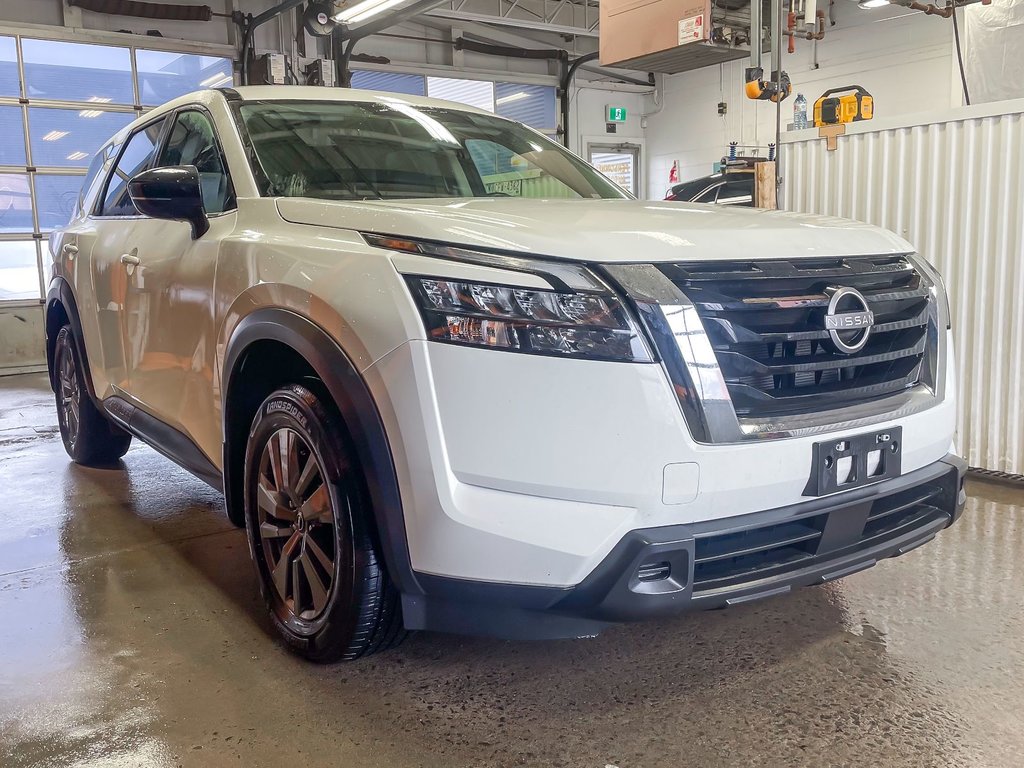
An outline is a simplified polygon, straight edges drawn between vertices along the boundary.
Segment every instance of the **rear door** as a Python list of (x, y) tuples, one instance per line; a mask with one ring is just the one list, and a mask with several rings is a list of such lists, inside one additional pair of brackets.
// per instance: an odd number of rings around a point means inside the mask
[[(80, 306), (83, 315), (96, 316), (95, 342), (87, 338), (91, 366), (102, 369), (103, 376), (118, 394), (129, 392), (131, 341), (127, 333), (127, 289), (131, 266), (125, 262), (123, 244), (130, 231), (141, 219), (128, 194), (127, 182), (135, 174), (150, 167), (154, 161), (161, 137), (167, 123), (165, 115), (138, 128), (128, 137), (98, 198), (87, 228), (79, 236), (79, 258), (88, 252), (90, 286), (78, 295), (91, 295), (96, 305), (91, 312)], [(114, 392), (97, 392), (102, 397)]]
[(106, 265), (93, 263), (96, 228), (91, 212), (111, 168), (123, 145), (123, 141), (114, 140), (101, 148), (90, 164), (68, 225), (53, 232), (50, 237), (50, 250), (58, 273), (71, 284), (76, 301), (90, 370), (90, 377), (99, 397), (109, 395), (110, 381), (109, 376), (123, 377), (125, 370), (123, 354), (119, 354), (120, 344), (116, 350), (105, 347), (102, 330), (109, 322), (109, 298), (106, 291), (98, 297), (95, 289), (97, 268), (102, 274), (106, 269)]

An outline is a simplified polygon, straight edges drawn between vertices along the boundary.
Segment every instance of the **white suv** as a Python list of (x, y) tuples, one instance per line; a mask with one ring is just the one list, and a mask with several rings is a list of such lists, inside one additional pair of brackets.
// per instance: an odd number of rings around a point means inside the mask
[(544, 638), (593, 635), (612, 622), (742, 603), (850, 574), (928, 541), (961, 513), (964, 463), (953, 456), (954, 380), (948, 310), (939, 278), (904, 240), (874, 227), (836, 219), (631, 199), (607, 179), (540, 133), (480, 110), (438, 101), (339, 89), (252, 87), (190, 94), (137, 119), (102, 148), (89, 170), (73, 220), (50, 238), (55, 270), (47, 300), (47, 351), (65, 447), (79, 463), (115, 463), (135, 435), (225, 493), (229, 518), (246, 529), (263, 592), (282, 637), (311, 660), (353, 658), (392, 645), (410, 628)]

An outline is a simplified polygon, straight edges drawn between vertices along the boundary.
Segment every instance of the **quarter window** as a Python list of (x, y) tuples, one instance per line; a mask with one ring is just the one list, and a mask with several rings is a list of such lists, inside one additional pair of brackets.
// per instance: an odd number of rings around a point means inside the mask
[(149, 168), (153, 161), (166, 118), (161, 118), (139, 130), (131, 136), (109, 180), (100, 215), (109, 216), (124, 216), (139, 215), (128, 193), (128, 181), (135, 175)]
[(214, 128), (209, 118), (201, 112), (189, 110), (179, 113), (176, 119), (166, 146), (162, 152), (158, 166), (195, 166), (200, 176), (203, 203), (207, 213), (220, 213), (235, 206), (233, 190), (215, 134)]

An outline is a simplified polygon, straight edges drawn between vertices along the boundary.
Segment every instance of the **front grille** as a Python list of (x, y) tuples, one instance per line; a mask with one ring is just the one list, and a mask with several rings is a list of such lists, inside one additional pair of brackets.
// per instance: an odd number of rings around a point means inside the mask
[[(757, 418), (813, 413), (875, 399), (912, 388), (920, 382), (922, 365), (929, 350), (930, 290), (917, 269), (904, 255), (872, 257), (688, 263), (659, 266), (662, 272), (694, 303), (715, 353), (738, 417)], [(824, 324), (832, 288), (851, 287), (862, 293), (875, 317), (866, 346), (850, 355), (835, 347)]]
[(694, 596), (722, 590), (730, 591), (880, 545), (940, 521), (945, 525), (951, 519), (949, 495), (954, 492), (947, 482), (940, 481), (830, 512), (814, 514), (784, 522), (725, 533), (695, 537), (694, 578)]

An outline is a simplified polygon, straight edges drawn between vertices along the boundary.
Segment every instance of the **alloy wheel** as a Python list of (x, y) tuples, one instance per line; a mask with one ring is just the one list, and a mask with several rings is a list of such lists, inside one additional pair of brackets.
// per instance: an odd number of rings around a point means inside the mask
[(59, 370), (60, 402), (60, 413), (66, 432), (68, 444), (72, 447), (76, 444), (79, 432), (80, 422), (80, 403), (81, 393), (79, 385), (75, 361), (70, 346), (66, 346), (61, 356)]
[(274, 432), (264, 446), (260, 461), (256, 490), (259, 536), (274, 591), (288, 615), (310, 622), (320, 616), (328, 604), (335, 581), (336, 533), (330, 492), (317, 457), (304, 437), (293, 429), (285, 427)]

